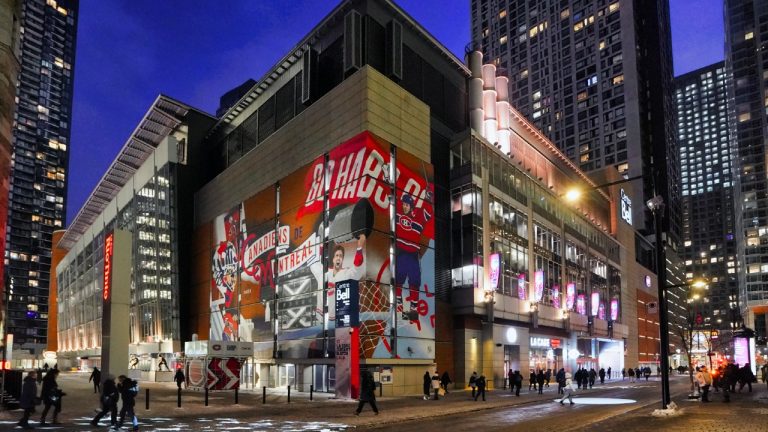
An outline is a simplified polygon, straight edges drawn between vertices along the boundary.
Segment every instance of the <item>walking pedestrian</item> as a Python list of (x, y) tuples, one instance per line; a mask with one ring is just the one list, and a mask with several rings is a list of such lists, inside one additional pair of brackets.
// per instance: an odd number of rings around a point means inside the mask
[(606, 372), (604, 368), (601, 368), (599, 371), (599, 376), (601, 385), (604, 384), (605, 379), (606, 375)]
[(58, 420), (58, 416), (62, 408), (61, 398), (66, 394), (60, 390), (56, 381), (59, 373), (58, 369), (53, 369), (47, 373), (43, 381), (41, 392), (41, 396), (44, 406), (41, 416), (40, 425), (42, 426), (46, 424), (46, 420), (47, 414), (53, 405), (54, 409), (51, 423), (55, 425), (60, 424)]
[(101, 390), (101, 371), (97, 368), (99, 367), (94, 367), (92, 373), (89, 378), (89, 382), (93, 382), (94, 389), (94, 393), (99, 393)]
[(648, 381), (650, 376), (651, 376), (651, 368), (647, 366), (646, 366), (643, 371), (643, 374), (646, 380), (647, 381)]
[(485, 401), (485, 396), (486, 380), (485, 376), (481, 374), (478, 378), (477, 380), (478, 392), (474, 399), (476, 401), (482, 394), (482, 400)]
[(138, 420), (135, 414), (135, 398), (138, 393), (138, 383), (124, 375), (120, 375), (118, 378), (118, 388), (122, 402), (117, 427), (121, 428), (127, 415), (133, 426), (133, 431), (138, 431)]
[(185, 377), (181, 367), (178, 367), (176, 372), (174, 376), (174, 381), (176, 382), (178, 390), (182, 388), (182, 384), (185, 383)]
[(633, 368), (629, 368), (627, 374), (628, 372), (629, 377), (629, 381), (630, 383), (634, 383), (635, 381), (635, 372)]
[(539, 369), (537, 374), (536, 375), (536, 381), (538, 385), (538, 394), (543, 394), (543, 388), (545, 381), (545, 376), (544, 372), (540, 369)]
[(741, 392), (745, 385), (747, 385), (750, 393), (752, 392), (752, 383), (757, 380), (751, 369), (750, 363), (745, 363), (745, 365), (739, 369), (738, 380), (740, 385), (738, 392)]
[(561, 405), (564, 405), (564, 400), (567, 398), (572, 406), (574, 404), (572, 396), (574, 390), (574, 385), (572, 381), (572, 377), (570, 373), (566, 371), (565, 378), (564, 393), (563, 397), (559, 401)]
[(478, 377), (476, 372), (474, 370), (469, 380), (469, 385), (471, 388), (472, 393), (471, 393), (473, 400), (476, 394), (476, 389), (477, 385), (476, 382)]
[(364, 371), (362, 375), (360, 396), (357, 408), (354, 415), (359, 415), (365, 403), (369, 403), (375, 415), (379, 414), (375, 399), (375, 384), (372, 373), (369, 371)]
[(556, 376), (556, 380), (558, 384), (558, 395), (563, 394), (564, 394), (563, 388), (565, 387), (565, 372), (564, 368), (562, 368), (557, 372)]
[(701, 366), (696, 374), (696, 378), (698, 382), (700, 389), (702, 390), (701, 401), (706, 403), (709, 402), (708, 395), (709, 389), (712, 383), (712, 378), (706, 367), (707, 366)]
[(607, 372), (606, 376), (608, 380), (610, 380), (612, 376), (612, 374), (611, 376), (612, 370), (610, 366), (609, 366), (607, 370)]
[(37, 370), (31, 370), (23, 380), (22, 390), (20, 400), (20, 406), (24, 411), (24, 413), (17, 425), (24, 429), (35, 429), (28, 422), (31, 415), (35, 410), (35, 406), (38, 404), (37, 391)]
[(100, 399), (102, 407), (102, 410), (94, 417), (90, 423), (93, 426), (97, 427), (100, 420), (108, 413), (110, 413), (110, 426), (114, 428), (117, 424), (117, 403), (120, 396), (113, 376), (109, 375), (104, 381), (102, 394)]
[(622, 377), (622, 381), (626, 378), (627, 372), (625, 368), (622, 368), (621, 373)]
[(520, 391), (522, 387), (523, 383), (523, 377), (520, 371), (516, 370), (515, 372), (514, 370), (515, 394), (518, 398), (520, 395)]
[(431, 391), (431, 377), (429, 371), (426, 371), (423, 377), (423, 394), (424, 394), (423, 398), (424, 400), (428, 400), (430, 399)]
[(448, 371), (444, 371), (440, 379), (441, 388), (442, 388), (447, 396), (448, 392), (449, 394), (448, 387), (452, 382), (448, 373)]
[(594, 368), (591, 368), (589, 371), (588, 375), (589, 383), (589, 388), (592, 389), (597, 377), (597, 373)]
[(437, 372), (435, 371), (432, 376), (431, 378), (432, 388), (434, 392), (434, 400), (439, 400), (440, 381), (440, 378)]
[(529, 391), (533, 388), (535, 391), (536, 389), (536, 374), (534, 370), (532, 370), (530, 371), (529, 382)]
[(514, 392), (515, 385), (514, 380), (514, 373), (512, 369), (509, 369), (507, 375), (507, 381), (509, 385), (510, 391), (510, 392)]

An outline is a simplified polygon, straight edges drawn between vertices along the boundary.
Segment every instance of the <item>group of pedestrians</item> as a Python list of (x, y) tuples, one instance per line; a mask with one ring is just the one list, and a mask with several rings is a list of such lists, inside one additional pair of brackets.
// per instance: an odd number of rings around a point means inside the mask
[[(55, 367), (46, 372), (41, 380), (42, 370), (31, 370), (24, 379), (20, 401), (20, 406), (23, 410), (23, 416), (17, 424), (24, 429), (35, 429), (29, 424), (29, 420), (38, 405), (44, 405), (39, 424), (44, 427), (47, 423), (48, 413), (53, 409), (50, 424), (59, 425), (59, 415), (62, 410), (62, 398), (67, 395), (59, 387), (57, 381), (59, 370)], [(138, 421), (134, 413), (135, 399), (138, 392), (138, 383), (122, 374), (118, 379), (117, 385), (113, 376), (108, 376), (102, 381), (99, 369), (95, 367), (88, 381), (94, 383), (94, 392), (100, 394), (101, 411), (94, 418), (90, 424), (96, 426), (107, 413), (111, 414), (111, 426), (118, 430), (122, 426), (126, 416), (132, 424), (134, 432), (138, 430)], [(118, 419), (117, 403), (120, 399), (123, 401)], [(38, 383), (42, 383), (39, 397), (37, 390)]]
[[(623, 381), (626, 377), (629, 377), (629, 382), (633, 383), (639, 380), (644, 377), (647, 382), (652, 374), (651, 368), (647, 366), (643, 368), (638, 367), (634, 368), (622, 369), (621, 373)], [(660, 368), (657, 368), (657, 374), (660, 374)]]

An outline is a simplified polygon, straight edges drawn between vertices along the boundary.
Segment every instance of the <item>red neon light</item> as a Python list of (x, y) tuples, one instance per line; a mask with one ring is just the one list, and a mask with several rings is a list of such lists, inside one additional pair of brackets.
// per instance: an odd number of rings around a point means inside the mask
[(110, 297), (111, 291), (111, 281), (112, 267), (113, 251), (114, 233), (111, 233), (106, 236), (105, 240), (104, 255), (104, 270), (103, 293), (103, 297), (104, 301), (108, 301)]

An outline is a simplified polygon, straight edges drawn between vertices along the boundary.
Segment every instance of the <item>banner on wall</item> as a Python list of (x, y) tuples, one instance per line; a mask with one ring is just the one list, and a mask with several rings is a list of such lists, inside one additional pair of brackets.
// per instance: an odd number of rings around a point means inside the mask
[(597, 316), (600, 303), (600, 294), (597, 292), (593, 292), (591, 293), (590, 316)]
[(576, 288), (575, 283), (568, 283), (566, 286), (566, 309), (572, 311), (575, 303), (576, 295)]
[(619, 310), (619, 308), (618, 299), (612, 299), (610, 303), (610, 317), (612, 321), (614, 321), (618, 320)]
[(551, 292), (552, 304), (554, 308), (559, 309), (561, 306), (560, 285), (556, 284), (553, 287)]
[(495, 291), (497, 289), (498, 285), (500, 270), (500, 253), (494, 253), (489, 256), (490, 269), (490, 273), (489, 277), (490, 281), (490, 288)]
[(539, 270), (534, 273), (534, 296), (533, 300), (536, 302), (540, 302), (543, 298), (544, 286), (544, 272), (541, 270)]
[(584, 294), (578, 294), (577, 298), (576, 299), (576, 309), (577, 313), (582, 315), (586, 315), (586, 302)]
[(526, 281), (525, 274), (521, 272), (518, 276), (518, 297), (520, 300), (524, 300), (527, 298), (526, 291)]
[[(358, 316), (349, 315), (349, 325), (358, 320), (362, 357), (434, 359), (435, 306), (434, 279), (433, 169), (431, 165), (367, 133), (363, 133), (340, 145), (265, 189), (215, 219), (212, 261), (210, 339), (215, 340), (239, 340), (255, 342), (259, 355), (286, 358), (333, 358), (337, 346), (333, 330), (339, 323), (336, 284), (356, 283), (358, 288), (340, 291), (351, 296), (340, 304), (344, 307), (356, 305)], [(276, 334), (278, 353), (270, 352)], [(395, 327), (399, 343), (390, 339)], [(395, 219), (395, 232), (391, 227), (391, 214)]]

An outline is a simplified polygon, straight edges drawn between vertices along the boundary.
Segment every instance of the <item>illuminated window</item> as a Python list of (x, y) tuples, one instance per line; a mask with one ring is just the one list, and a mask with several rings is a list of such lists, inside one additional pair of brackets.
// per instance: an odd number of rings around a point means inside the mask
[(562, 10), (560, 14), (560, 18), (563, 19), (567, 18), (570, 16), (570, 12), (568, 8), (567, 8), (563, 10)]
[(504, 9), (499, 12), (499, 18), (501, 19), (506, 17), (507, 15), (507, 11)]
[(623, 83), (624, 79), (624, 77), (622, 73), (621, 75), (614, 76), (612, 80), (613, 85), (617, 85)]
[(751, 114), (748, 112), (744, 113), (743, 113), (738, 116), (738, 121), (741, 122), (747, 121), (751, 119)]
[(588, 95), (589, 94), (585, 91), (583, 91), (577, 94), (577, 100), (580, 101), (587, 99)]
[(746, 40), (750, 40), (753, 39), (754, 35), (753, 31), (748, 31), (750, 32), (745, 33), (744, 39)]
[(508, 39), (507, 35), (503, 35), (499, 40), (499, 43), (502, 45), (506, 44)]
[(611, 13), (612, 13), (618, 10), (619, 8), (619, 2), (613, 2), (615, 3), (611, 3), (608, 7), (608, 12)]
[(599, 50), (603, 50), (607, 45), (605, 41), (603, 40), (604, 41), (600, 41), (598, 46)]

